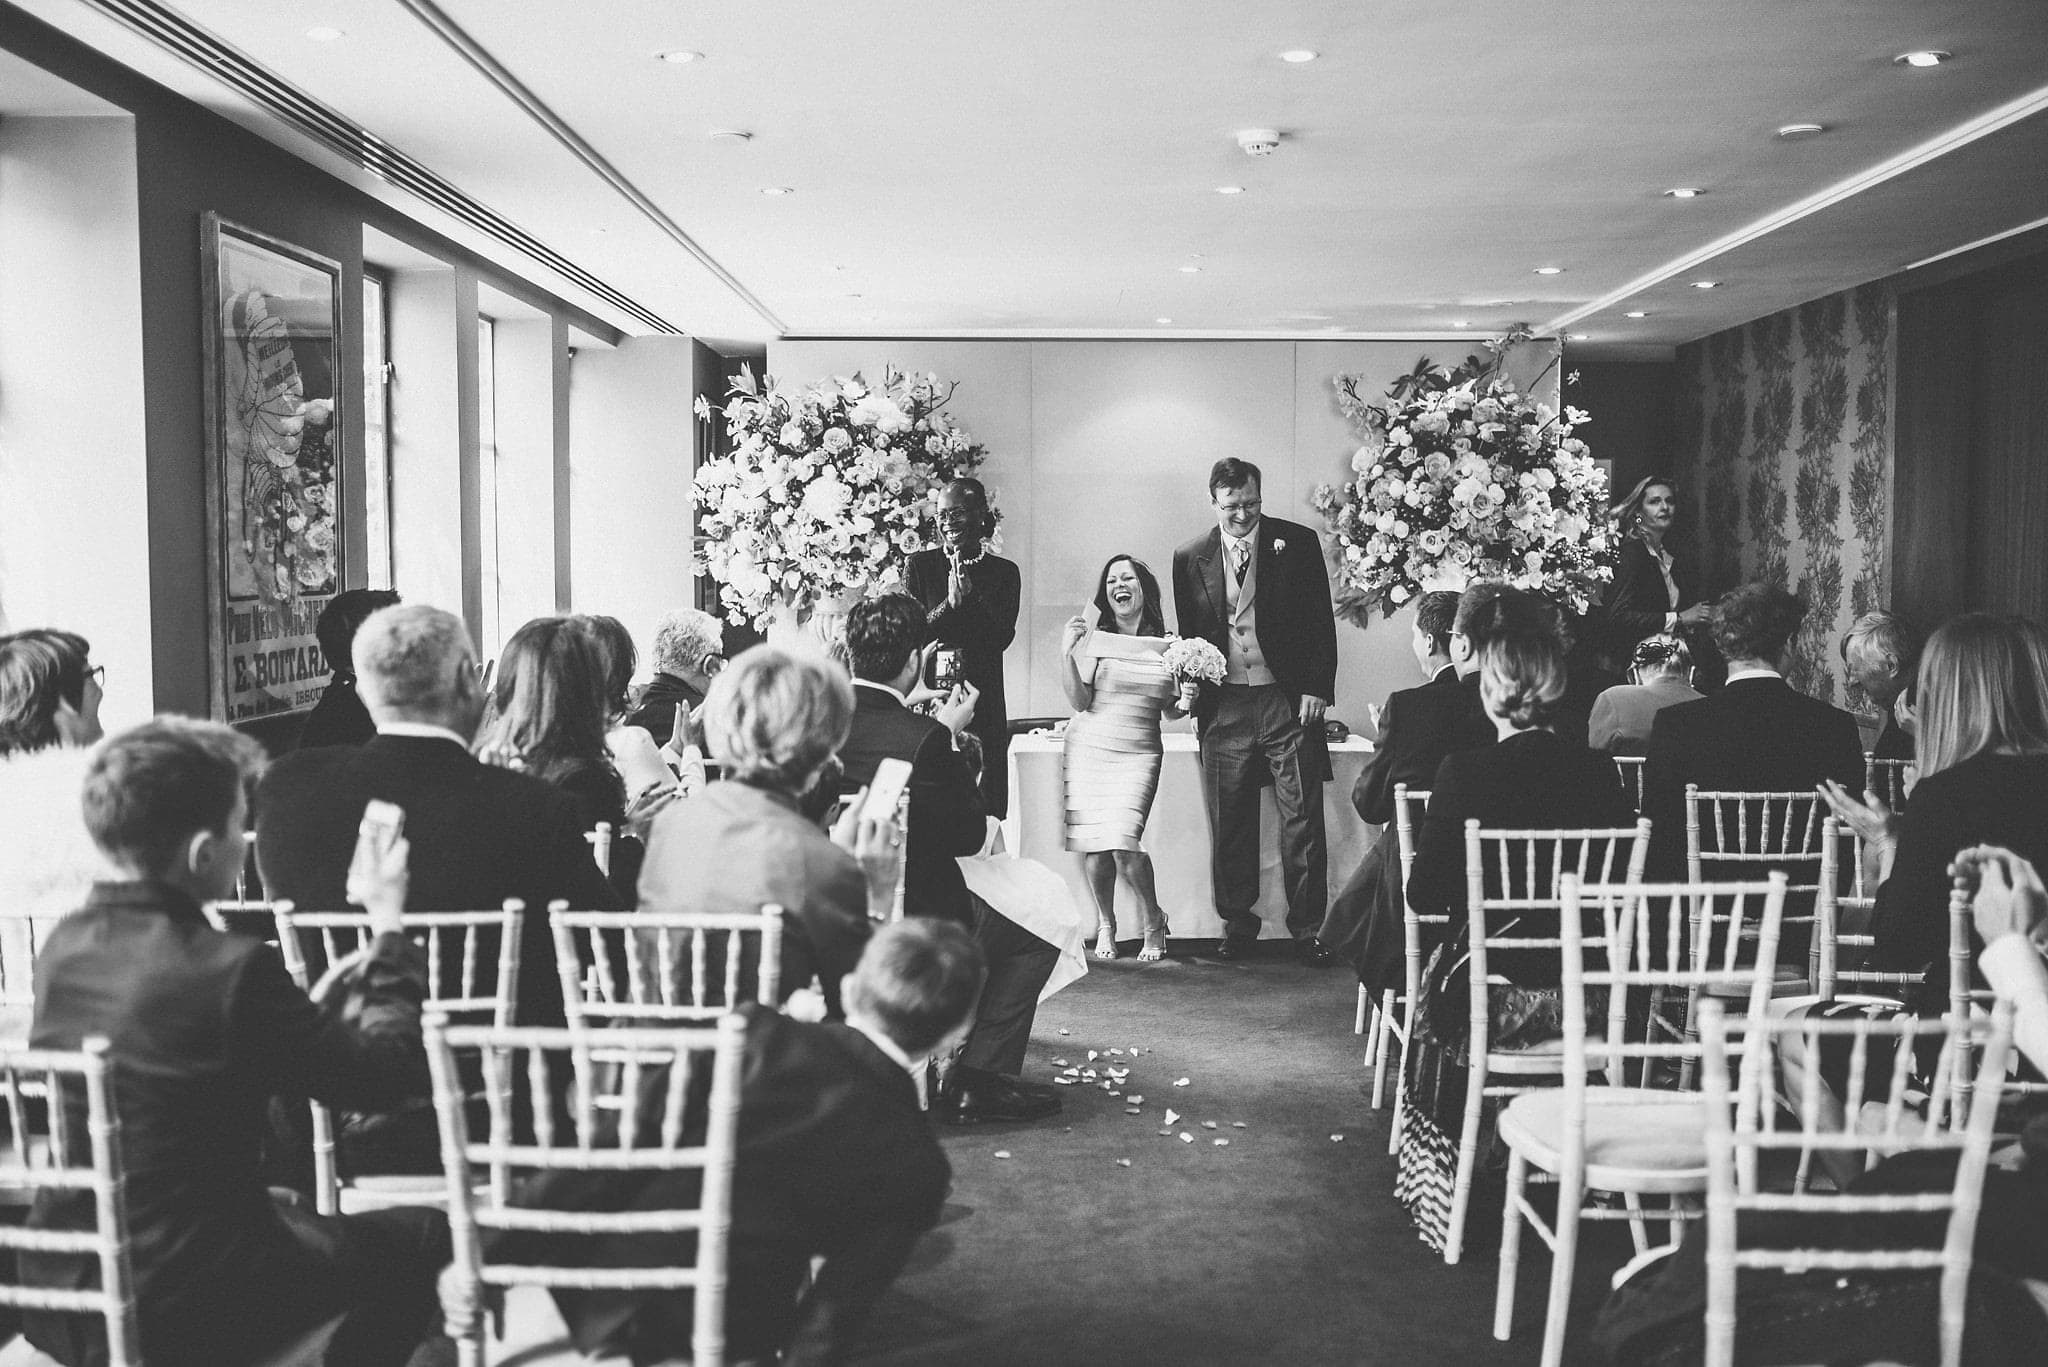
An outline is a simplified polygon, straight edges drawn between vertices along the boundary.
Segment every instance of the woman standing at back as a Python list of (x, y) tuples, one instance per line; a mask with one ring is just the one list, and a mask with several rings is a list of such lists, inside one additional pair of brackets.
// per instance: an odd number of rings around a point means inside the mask
[(36, 628), (0, 638), (0, 833), (0, 896), (10, 908), (59, 916), (77, 908), (104, 865), (83, 827), (79, 796), (91, 748), (101, 737), (102, 669), (89, 664), (89, 643), (71, 632)]

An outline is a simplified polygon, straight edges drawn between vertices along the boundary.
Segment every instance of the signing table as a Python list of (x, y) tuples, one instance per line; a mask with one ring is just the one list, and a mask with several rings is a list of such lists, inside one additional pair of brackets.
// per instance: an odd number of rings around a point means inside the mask
[[(1142, 844), (1154, 864), (1158, 895), (1174, 937), (1219, 937), (1223, 928), (1214, 908), (1210, 868), (1210, 843), (1202, 792), (1199, 754), (1193, 733), (1169, 731), (1163, 737), (1165, 749), (1160, 783)], [(1004, 828), (1007, 846), (1019, 856), (1039, 861), (1065, 878), (1086, 919), (1094, 906), (1082, 875), (1080, 857), (1064, 849), (1063, 744), (1059, 736), (1035, 734), (1015, 737), (1010, 748), (1010, 812)], [(1373, 749), (1369, 742), (1356, 737), (1330, 745), (1334, 781), (1322, 786), (1331, 894), (1343, 887), (1380, 830), (1361, 822), (1349, 801), (1351, 790)], [(1286, 904), (1280, 866), (1277, 811), (1270, 788), (1262, 794), (1259, 914), (1265, 938), (1286, 938)], [(1119, 939), (1136, 939), (1142, 934), (1142, 914), (1126, 889), (1118, 888)]]

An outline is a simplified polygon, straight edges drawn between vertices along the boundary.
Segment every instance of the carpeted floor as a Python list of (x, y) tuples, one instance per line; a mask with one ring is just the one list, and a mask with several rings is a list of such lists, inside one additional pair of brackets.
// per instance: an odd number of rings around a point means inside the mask
[[(1389, 1111), (1370, 1110), (1362, 1040), (1350, 1032), (1357, 980), (1339, 969), (1307, 970), (1274, 944), (1246, 963), (1217, 964), (1176, 943), (1176, 958), (1152, 966), (1127, 959), (1101, 966), (1041, 1008), (1026, 1077), (1048, 1080), (1056, 1057), (1100, 1071), (1109, 1062), (1132, 1070), (1116, 1098), (1096, 1084), (1061, 1088), (1065, 1114), (1033, 1125), (962, 1128), (945, 1132), (956, 1181), (947, 1214), (878, 1311), (857, 1360), (868, 1367), (1027, 1364), (1517, 1364), (1537, 1361), (1549, 1257), (1533, 1237), (1525, 1242), (1515, 1341), (1501, 1345), (1490, 1336), (1499, 1230), (1497, 1215), (1473, 1230), (1465, 1262), (1451, 1268), (1419, 1241), (1391, 1194), (1394, 1168), (1387, 1149)], [(1584, 1338), (1612, 1270), (1627, 1256), (1626, 1237), (1614, 1226), (1587, 1229), (1567, 1362), (1598, 1360)]]

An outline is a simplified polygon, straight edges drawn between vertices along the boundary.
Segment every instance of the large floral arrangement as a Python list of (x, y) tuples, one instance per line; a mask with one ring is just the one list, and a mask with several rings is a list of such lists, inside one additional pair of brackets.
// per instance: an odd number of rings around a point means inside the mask
[[(899, 582), (906, 557), (927, 543), (926, 528), (935, 492), (951, 479), (974, 473), (986, 451), (941, 411), (953, 391), (933, 374), (912, 378), (889, 367), (877, 385), (857, 374), (825, 381), (794, 395), (780, 391), (773, 378), (743, 369), (722, 411), (731, 440), (731, 453), (705, 462), (696, 474), (695, 493), (701, 509), (697, 566), (717, 579), (722, 603), (759, 625), (786, 614), (802, 620), (822, 604)], [(708, 421), (711, 407), (700, 397), (697, 414)]]
[(1605, 511), (1606, 478), (1572, 430), (1589, 418), (1572, 407), (1560, 414), (1518, 390), (1501, 372), (1507, 351), (1528, 334), (1519, 330), (1488, 345), (1489, 358), (1472, 357), (1455, 370), (1431, 365), (1427, 358), (1378, 398), (1361, 397), (1359, 376), (1338, 375), (1339, 405), (1367, 437), (1352, 459), (1353, 480), (1316, 489), (1313, 499), (1340, 543), (1336, 604), (1340, 615), (1365, 626), (1375, 609), (1388, 616), (1426, 590), (1461, 590), (1472, 581), (1493, 578), (1545, 594), (1576, 613), (1585, 613), (1613, 572), (1618, 546)]

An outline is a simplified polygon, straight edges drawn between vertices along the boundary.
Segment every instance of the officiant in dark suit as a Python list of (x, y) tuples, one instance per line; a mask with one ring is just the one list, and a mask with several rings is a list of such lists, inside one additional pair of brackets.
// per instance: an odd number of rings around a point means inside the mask
[(1288, 928), (1305, 960), (1329, 961), (1315, 934), (1327, 907), (1327, 865), (1321, 786), (1332, 774), (1322, 719), (1335, 690), (1336, 641), (1328, 575), (1317, 533), (1300, 524), (1263, 516), (1261, 471), (1250, 462), (1228, 457), (1211, 468), (1208, 487), (1219, 525), (1176, 550), (1172, 575), (1180, 635), (1207, 640), (1223, 654), (1227, 668), (1222, 684), (1203, 687), (1195, 712), (1201, 744), (1204, 795), (1211, 835), (1213, 897), (1226, 931), (1216, 950), (1218, 958), (1236, 959), (1259, 935), (1260, 786), (1270, 780), (1278, 806)]
[(960, 652), (960, 677), (979, 693), (969, 730), (980, 740), (985, 763), (980, 782), (986, 808), (999, 819), (1007, 816), (1009, 742), (1003, 656), (1015, 636), (1021, 593), (1021, 574), (1017, 563), (993, 554), (985, 544), (996, 528), (980, 481), (965, 477), (951, 482), (938, 495), (936, 518), (942, 546), (911, 554), (905, 569), (905, 590), (925, 608), (931, 639), (941, 648)]

